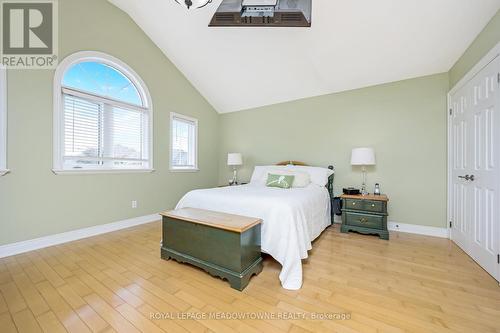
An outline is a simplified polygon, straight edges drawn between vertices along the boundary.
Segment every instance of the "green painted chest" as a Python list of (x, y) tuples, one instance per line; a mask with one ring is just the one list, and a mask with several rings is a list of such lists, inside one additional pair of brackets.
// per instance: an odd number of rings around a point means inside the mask
[(259, 219), (192, 208), (184, 208), (163, 213), (162, 228), (162, 240), (161, 255), (163, 259), (174, 259), (180, 262), (185, 262), (203, 269), (212, 275), (227, 279), (233, 289), (242, 290), (248, 285), (251, 276), (259, 273), (262, 269), (262, 261), (260, 244), (261, 240), (261, 220)]

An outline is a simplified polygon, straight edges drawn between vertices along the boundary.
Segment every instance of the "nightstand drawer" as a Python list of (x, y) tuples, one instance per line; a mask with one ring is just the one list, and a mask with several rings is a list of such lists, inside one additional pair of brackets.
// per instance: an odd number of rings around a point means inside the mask
[(362, 200), (352, 199), (344, 199), (343, 209), (350, 210), (362, 210), (363, 205), (363, 201)]
[(384, 216), (380, 216), (363, 214), (359, 214), (350, 212), (345, 212), (345, 224), (353, 226), (366, 227), (364, 228), (384, 229)]
[(343, 208), (347, 210), (352, 210), (365, 211), (379, 213), (385, 213), (386, 211), (385, 206), (385, 202), (381, 201), (369, 200), (346, 199)]
[(385, 202), (381, 201), (376, 201), (364, 200), (363, 203), (363, 210), (372, 212), (381, 213), (385, 213), (386, 211), (385, 206)]

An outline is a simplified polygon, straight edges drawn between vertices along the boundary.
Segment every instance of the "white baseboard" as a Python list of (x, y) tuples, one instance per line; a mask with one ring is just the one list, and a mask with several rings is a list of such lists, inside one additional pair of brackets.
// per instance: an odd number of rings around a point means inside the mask
[(47, 247), (98, 235), (115, 231), (143, 224), (154, 222), (160, 220), (161, 216), (158, 214), (153, 214), (151, 215), (143, 216), (120, 221), (71, 231), (47, 236), (29, 240), (8, 244), (0, 246), (0, 258), (14, 255)]
[[(393, 231), (408, 233), (437, 237), (444, 238), (449, 238), (449, 232), (447, 228), (434, 227), (428, 226), (409, 224), (400, 223), (391, 221), (387, 222), (388, 230)], [(335, 216), (334, 221), (335, 224), (341, 224), (342, 222), (340, 216)]]
[[(160, 214), (153, 214), (110, 223), (71, 231), (42, 237), (34, 239), (4, 245), (0, 246), (0, 258), (6, 257), (47, 247), (98, 235), (157, 221), (161, 219)], [(388, 230), (395, 231), (446, 238), (449, 238), (449, 233), (447, 228), (443, 228), (392, 222), (388, 222)], [(341, 218), (335, 215), (334, 223), (341, 223)]]
[(388, 230), (408, 233), (424, 235), (443, 238), (449, 238), (449, 232), (447, 228), (434, 227), (428, 226), (409, 224), (400, 223), (396, 222), (388, 222)]

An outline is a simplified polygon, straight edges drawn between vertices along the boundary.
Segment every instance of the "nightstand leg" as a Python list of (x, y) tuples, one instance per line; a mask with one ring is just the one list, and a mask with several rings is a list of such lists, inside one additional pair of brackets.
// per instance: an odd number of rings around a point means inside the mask
[(379, 235), (380, 239), (389, 240), (389, 232), (380, 232)]

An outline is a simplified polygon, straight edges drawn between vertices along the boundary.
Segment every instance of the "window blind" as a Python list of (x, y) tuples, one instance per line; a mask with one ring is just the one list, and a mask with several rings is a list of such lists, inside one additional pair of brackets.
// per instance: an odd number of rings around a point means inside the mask
[(109, 104), (64, 93), (64, 160), (65, 168), (97, 168), (101, 167), (118, 168), (148, 168), (148, 144), (144, 140), (148, 125), (148, 114), (141, 111), (119, 107)]
[[(64, 158), (84, 164), (95, 163), (98, 161), (85, 158), (98, 158), (102, 153), (101, 149), (102, 131), (102, 105), (98, 103), (68, 95), (64, 95)], [(80, 156), (81, 160), (73, 159)]]
[(171, 163), (173, 168), (196, 168), (196, 157), (195, 152), (196, 146), (196, 122), (174, 116), (172, 119), (172, 139)]

